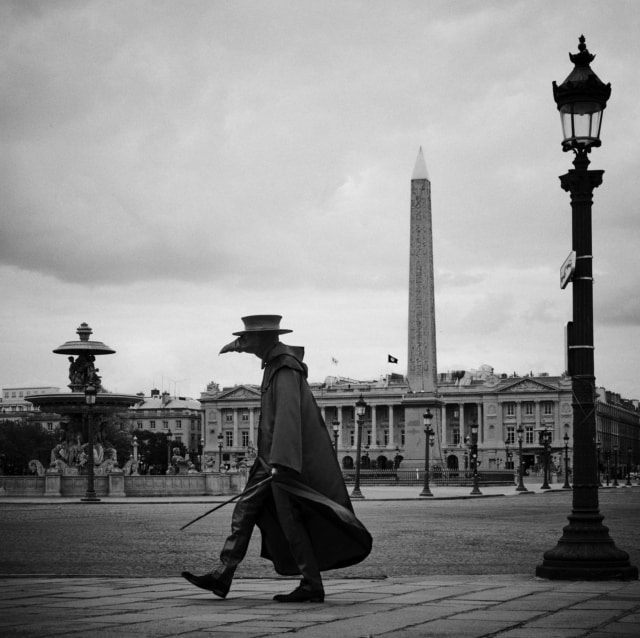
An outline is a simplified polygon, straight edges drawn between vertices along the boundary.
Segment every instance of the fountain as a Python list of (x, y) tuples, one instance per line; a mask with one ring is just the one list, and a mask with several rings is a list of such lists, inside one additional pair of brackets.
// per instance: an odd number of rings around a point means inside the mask
[(116, 353), (102, 342), (90, 340), (92, 329), (84, 322), (77, 330), (79, 340), (69, 341), (52, 351), (67, 356), (69, 363), (69, 392), (29, 396), (28, 400), (41, 411), (59, 414), (63, 419), (61, 440), (51, 452), (50, 465), (45, 473), (49, 476), (54, 475), (69, 477), (86, 475), (86, 491), (83, 502), (99, 502), (94, 485), (95, 476), (124, 474), (119, 467), (115, 448), (104, 438), (103, 423), (116, 413), (125, 411), (140, 400), (138, 396), (109, 393), (104, 388), (96, 366), (96, 357)]

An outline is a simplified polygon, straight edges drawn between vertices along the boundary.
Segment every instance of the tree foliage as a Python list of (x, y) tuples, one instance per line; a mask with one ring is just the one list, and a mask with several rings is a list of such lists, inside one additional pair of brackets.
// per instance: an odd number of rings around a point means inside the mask
[[(148, 430), (138, 430), (133, 431), (132, 436), (137, 436), (138, 446), (138, 458), (140, 459), (142, 468), (145, 472), (150, 471), (156, 473), (164, 473), (167, 468), (168, 447), (169, 441), (167, 435), (162, 432), (155, 432)], [(175, 441), (171, 441), (171, 449), (175, 448), (179, 448), (182, 456), (186, 455), (186, 448), (182, 442)]]
[(59, 438), (59, 432), (46, 430), (40, 425), (23, 419), (19, 421), (8, 420), (0, 421), (0, 462), (2, 466), (2, 471), (7, 474), (26, 474), (30, 473), (28, 465), (29, 461), (35, 459), (41, 462), (45, 467), (49, 467), (51, 451), (57, 443)]

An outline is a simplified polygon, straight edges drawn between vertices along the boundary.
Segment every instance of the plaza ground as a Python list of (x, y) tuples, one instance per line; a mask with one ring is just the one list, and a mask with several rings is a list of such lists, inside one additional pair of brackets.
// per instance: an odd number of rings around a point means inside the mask
[[(181, 569), (201, 572), (210, 567), (228, 528), (230, 509), (226, 508), (180, 532), (178, 527), (213, 507), (218, 499), (140, 502), (129, 499), (93, 504), (54, 501), (22, 502), (5, 498), (0, 501), (0, 608), (0, 636), (243, 636), (257, 638), (290, 634), (299, 637), (335, 636), (413, 638), (433, 636), (522, 638), (534, 636), (608, 638), (640, 635), (640, 582), (580, 582), (543, 580), (533, 576), (545, 550), (555, 546), (570, 511), (571, 494), (555, 484), (551, 494), (530, 483), (532, 494), (516, 494), (511, 487), (483, 488), (483, 497), (470, 497), (468, 488), (433, 488), (434, 499), (418, 498), (418, 489), (362, 487), (366, 500), (355, 502), (355, 510), (374, 536), (374, 551), (362, 565), (325, 574), (326, 603), (283, 605), (272, 601), (273, 594), (290, 591), (297, 581), (276, 576), (268, 562), (260, 559), (256, 537), (227, 599), (221, 600), (195, 588), (179, 577)], [(629, 553), (633, 565), (640, 564), (640, 487), (601, 489), (599, 505), (616, 545)]]

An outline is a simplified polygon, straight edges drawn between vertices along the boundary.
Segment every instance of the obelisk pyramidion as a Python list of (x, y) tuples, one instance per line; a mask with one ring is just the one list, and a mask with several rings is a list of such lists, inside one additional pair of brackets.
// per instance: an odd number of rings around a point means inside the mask
[(411, 181), (410, 261), (408, 336), (408, 369), (407, 374), (409, 386), (412, 392), (435, 393), (437, 381), (435, 315), (432, 226), (431, 195), (431, 186), (423, 153), (420, 147)]

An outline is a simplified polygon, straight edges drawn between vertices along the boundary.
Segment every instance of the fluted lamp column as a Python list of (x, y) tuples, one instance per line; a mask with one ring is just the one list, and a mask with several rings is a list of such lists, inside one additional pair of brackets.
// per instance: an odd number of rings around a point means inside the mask
[(433, 497), (429, 484), (430, 462), (430, 453), (431, 437), (435, 434), (431, 426), (433, 418), (433, 415), (428, 407), (423, 415), (423, 421), (425, 437), (425, 456), (424, 479), (423, 488), (419, 496), (422, 497)]
[(593, 190), (601, 184), (603, 171), (588, 170), (590, 149), (600, 146), (600, 134), (603, 112), (611, 93), (611, 85), (603, 83), (589, 66), (594, 58), (587, 49), (584, 36), (580, 36), (578, 54), (569, 54), (575, 68), (560, 86), (553, 83), (554, 100), (560, 113), (563, 132), (562, 150), (574, 152), (574, 168), (560, 178), (562, 189), (570, 193), (572, 214), (572, 250), (561, 280), (563, 287), (572, 281), (573, 318), (567, 327), (568, 357), (568, 372), (571, 378), (573, 401), (573, 475), (572, 512), (556, 547), (544, 553), (543, 562), (535, 569), (538, 577), (566, 580), (629, 580), (638, 578), (638, 569), (630, 564), (628, 553), (616, 547), (599, 511), (596, 453), (596, 421), (593, 322), (592, 212)]

